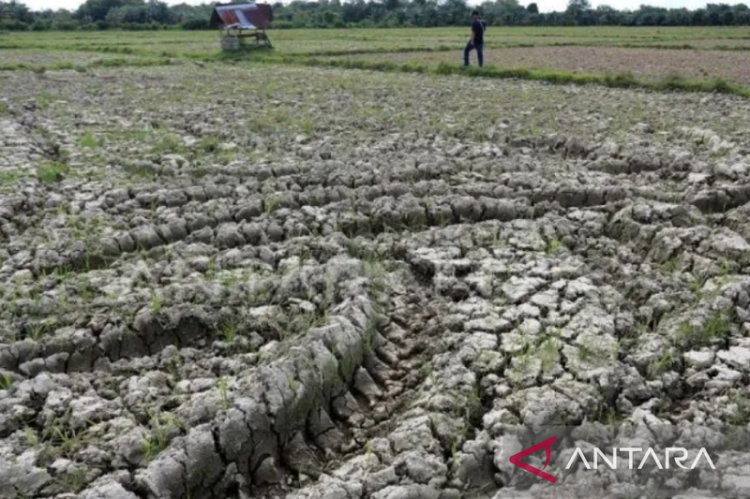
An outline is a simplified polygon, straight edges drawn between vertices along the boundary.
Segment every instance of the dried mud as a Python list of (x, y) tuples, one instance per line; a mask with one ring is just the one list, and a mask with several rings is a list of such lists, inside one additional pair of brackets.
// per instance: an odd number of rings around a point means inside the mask
[(728, 96), (670, 94), (445, 77), (267, 66), (251, 69), (186, 65), (180, 67), (0, 74), (0, 278), (4, 283), (0, 301), (0, 496), (71, 499), (205, 498), (380, 499), (536, 496), (507, 464), (506, 425), (611, 422), (673, 425), (747, 423), (750, 374), (750, 181), (749, 102)]

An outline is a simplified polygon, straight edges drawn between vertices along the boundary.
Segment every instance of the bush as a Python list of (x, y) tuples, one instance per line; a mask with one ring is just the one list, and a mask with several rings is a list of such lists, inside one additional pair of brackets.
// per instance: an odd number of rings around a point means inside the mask
[(711, 90), (718, 93), (725, 93), (729, 94), (734, 93), (734, 89), (730, 83), (720, 78), (715, 78), (710, 85)]
[(123, 23), (117, 27), (121, 29), (127, 31), (156, 31), (162, 29), (164, 26), (154, 21), (151, 21), (147, 23), (133, 23), (129, 22), (127, 23)]
[(105, 20), (101, 20), (92, 23), (90, 22), (83, 22), (79, 25), (80, 29), (87, 31), (106, 30), (111, 27)]
[(62, 31), (75, 31), (79, 29), (81, 25), (77, 21), (69, 20), (60, 20), (62, 21), (57, 21), (52, 25), (52, 29)]
[(50, 25), (48, 22), (40, 20), (36, 20), (31, 26), (31, 30), (37, 32), (42, 31), (46, 31), (50, 29)]
[(294, 24), (290, 21), (284, 20), (277, 20), (279, 21), (274, 21), (272, 27), (279, 30), (290, 29), (294, 28)]
[(181, 24), (182, 29), (187, 30), (206, 30), (210, 29), (210, 25), (208, 20), (204, 19), (194, 18), (196, 19), (190, 19), (186, 21)]
[(17, 20), (11, 19), (2, 19), (0, 22), (0, 31), (25, 31), (29, 29), (29, 24)]

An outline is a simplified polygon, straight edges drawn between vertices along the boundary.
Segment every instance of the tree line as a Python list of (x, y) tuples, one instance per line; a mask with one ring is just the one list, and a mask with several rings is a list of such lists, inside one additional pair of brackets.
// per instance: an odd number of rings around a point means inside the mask
[[(463, 0), (326, 0), (313, 1), (295, 0), (288, 4), (274, 3), (274, 29), (294, 28), (399, 27), (433, 27), (466, 25), (470, 11), (477, 7), (489, 26), (725, 26), (750, 25), (750, 8), (746, 5), (708, 4), (704, 9), (670, 9), (643, 5), (635, 11), (621, 11), (605, 5), (593, 8), (588, 0), (570, 0), (566, 11), (543, 13), (536, 2), (523, 5), (517, 0), (485, 0), (480, 6), (472, 7)], [(183, 3), (172, 6), (158, 0), (87, 0), (75, 11), (57, 10), (32, 11), (20, 1), (0, 1), (0, 31), (20, 30), (24, 31), (129, 29), (138, 30), (175, 28), (190, 29), (206, 29), (214, 5), (209, 3), (195, 6)]]

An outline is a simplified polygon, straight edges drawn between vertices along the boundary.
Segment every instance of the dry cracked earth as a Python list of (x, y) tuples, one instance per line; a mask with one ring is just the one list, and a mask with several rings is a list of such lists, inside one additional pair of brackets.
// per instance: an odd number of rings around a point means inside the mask
[[(508, 426), (565, 424), (746, 425), (750, 411), (750, 148), (749, 101), (721, 95), (653, 93), (520, 82), (273, 66), (247, 67), (178, 65), (173, 67), (44, 73), (4, 72), (0, 80), (0, 498), (90, 499), (282, 498), (289, 499), (431, 499), (541, 497), (508, 462)], [(740, 465), (713, 484), (728, 497), (743, 497)]]

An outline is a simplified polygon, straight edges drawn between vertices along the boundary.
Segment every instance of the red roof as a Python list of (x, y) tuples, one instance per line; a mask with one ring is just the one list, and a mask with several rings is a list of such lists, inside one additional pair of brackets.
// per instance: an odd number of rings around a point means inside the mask
[(218, 27), (227, 28), (234, 27), (242, 29), (265, 29), (270, 27), (273, 16), (270, 4), (258, 4), (250, 3), (248, 4), (228, 4), (226, 5), (218, 4), (213, 12), (210, 23), (212, 27)]

